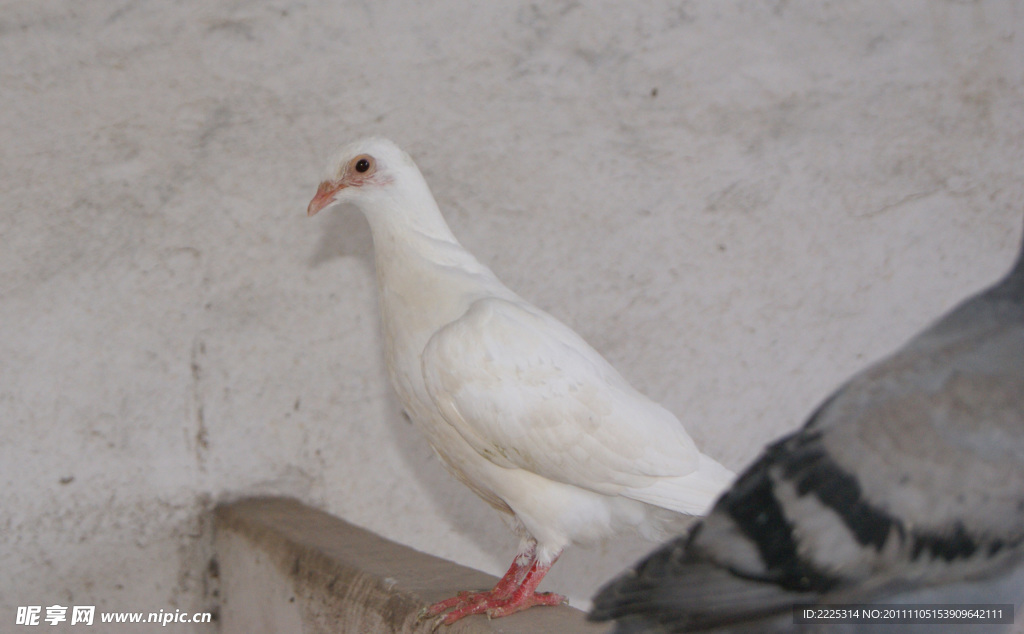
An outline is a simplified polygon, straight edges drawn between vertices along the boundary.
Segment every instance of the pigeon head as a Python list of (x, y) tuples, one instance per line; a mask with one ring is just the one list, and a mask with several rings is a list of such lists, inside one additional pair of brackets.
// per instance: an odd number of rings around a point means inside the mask
[(382, 195), (391, 196), (396, 185), (403, 173), (411, 171), (419, 176), (418, 170), (410, 157), (391, 141), (381, 138), (369, 138), (344, 146), (329, 164), (327, 177), (320, 184), (307, 209), (308, 216), (312, 216), (325, 208), (337, 203), (352, 202), (357, 204)]

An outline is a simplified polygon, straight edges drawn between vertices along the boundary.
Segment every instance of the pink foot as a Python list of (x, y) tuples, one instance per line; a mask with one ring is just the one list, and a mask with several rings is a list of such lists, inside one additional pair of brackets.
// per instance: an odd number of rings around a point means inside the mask
[(433, 617), (453, 609), (458, 610), (492, 601), (508, 599), (522, 583), (529, 571), (534, 559), (532, 548), (522, 553), (518, 554), (509, 569), (492, 590), (484, 592), (477, 592), (467, 591), (459, 592), (456, 596), (436, 603), (430, 606), (423, 611), (421, 618)]
[(519, 557), (499, 583), (490, 592), (461, 592), (457, 596), (434, 604), (424, 611), (423, 617), (433, 617), (445, 613), (441, 622), (445, 625), (450, 625), (467, 616), (484, 613), (490, 618), (504, 617), (537, 605), (553, 606), (567, 603), (565, 596), (552, 593), (536, 593), (536, 588), (552, 565), (541, 566), (535, 561), (520, 563)]
[(485, 603), (489, 601), (498, 601), (508, 597), (499, 598), (494, 595), (493, 591), (483, 592), (476, 592), (464, 591), (458, 593), (456, 596), (436, 603), (425, 609), (423, 613), (424, 618), (433, 617), (452, 610), (461, 610), (473, 606)]
[(510, 599), (498, 602), (485, 610), (486, 613), (489, 618), (498, 618), (510, 615), (534, 606), (554, 606), (567, 604), (567, 600), (565, 596), (549, 592), (541, 593), (534, 592), (518, 600)]
[(561, 605), (567, 602), (564, 596), (548, 592), (539, 594), (535, 592), (516, 597), (502, 598), (493, 597), (488, 593), (463, 593), (459, 596), (436, 604), (428, 609), (427, 616), (435, 616), (449, 609), (453, 609), (445, 615), (442, 621), (443, 625), (450, 625), (467, 616), (486, 613), (489, 618), (497, 618), (507, 616), (534, 606), (552, 606)]

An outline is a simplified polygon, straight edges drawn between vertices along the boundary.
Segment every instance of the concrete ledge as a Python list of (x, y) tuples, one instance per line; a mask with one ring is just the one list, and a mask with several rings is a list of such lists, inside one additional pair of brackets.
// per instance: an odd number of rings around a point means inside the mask
[[(490, 589), (497, 578), (402, 546), (288, 498), (252, 498), (215, 508), (215, 542), (223, 601), (220, 612), (223, 633), (348, 633), (431, 632), (431, 624), (416, 621), (420, 608), (466, 589)], [(440, 632), (465, 633), (488, 632), (520, 633), (555, 632), (568, 634), (606, 632), (608, 627), (587, 623), (582, 612), (569, 607), (533, 608), (517, 615), (491, 621), (483, 616), (471, 616)]]

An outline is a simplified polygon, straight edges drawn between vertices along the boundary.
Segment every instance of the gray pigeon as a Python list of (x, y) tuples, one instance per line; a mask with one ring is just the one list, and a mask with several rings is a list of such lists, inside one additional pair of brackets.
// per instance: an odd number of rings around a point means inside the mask
[[(1024, 245), (1013, 268), (1002, 281), (962, 303), (891, 356), (860, 373), (831, 395), (799, 430), (772, 443), (717, 502), (708, 517), (599, 590), (589, 619), (618, 621), (620, 632), (783, 631), (795, 629), (793, 604), (869, 604), (1000, 603), (1020, 605), (1024, 597)], [(848, 625), (844, 631), (882, 632), (876, 625)]]

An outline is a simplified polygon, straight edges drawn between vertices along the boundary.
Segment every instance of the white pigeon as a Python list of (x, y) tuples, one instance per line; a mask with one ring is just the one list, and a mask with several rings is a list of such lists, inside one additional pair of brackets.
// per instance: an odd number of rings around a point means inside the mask
[[(720, 499), (708, 517), (603, 588), (595, 599), (592, 620), (618, 619), (621, 631), (788, 631), (794, 628), (793, 604), (1021, 604), (1024, 599), (1024, 245), (1014, 267), (1001, 282), (965, 301), (890, 357), (852, 378), (820, 406), (802, 429), (771, 444)], [(843, 631), (883, 632), (883, 623), (843, 625)], [(817, 625), (834, 632), (838, 622), (818, 621)], [(951, 624), (952, 631), (980, 631), (962, 624)], [(928, 632), (943, 631), (942, 621), (928, 625)]]
[(604, 358), (566, 325), (517, 296), (460, 245), (448, 227), (420, 171), (409, 156), (389, 140), (372, 138), (343, 147), (307, 209), (310, 216), (335, 203), (354, 203), (366, 215), (373, 237), (387, 371), (402, 404), (450, 472), (495, 509), (514, 516), (520, 547), (511, 567), (492, 591), (463, 594), (428, 608), (429, 617), (444, 613), (447, 625), (467, 615), (485, 612), (493, 618), (534, 606), (564, 603), (563, 596), (536, 592), (537, 586), (568, 543), (592, 542), (624, 529), (649, 533), (664, 514), (704, 514), (734, 475), (698, 449), (675, 416), (634, 389)]

